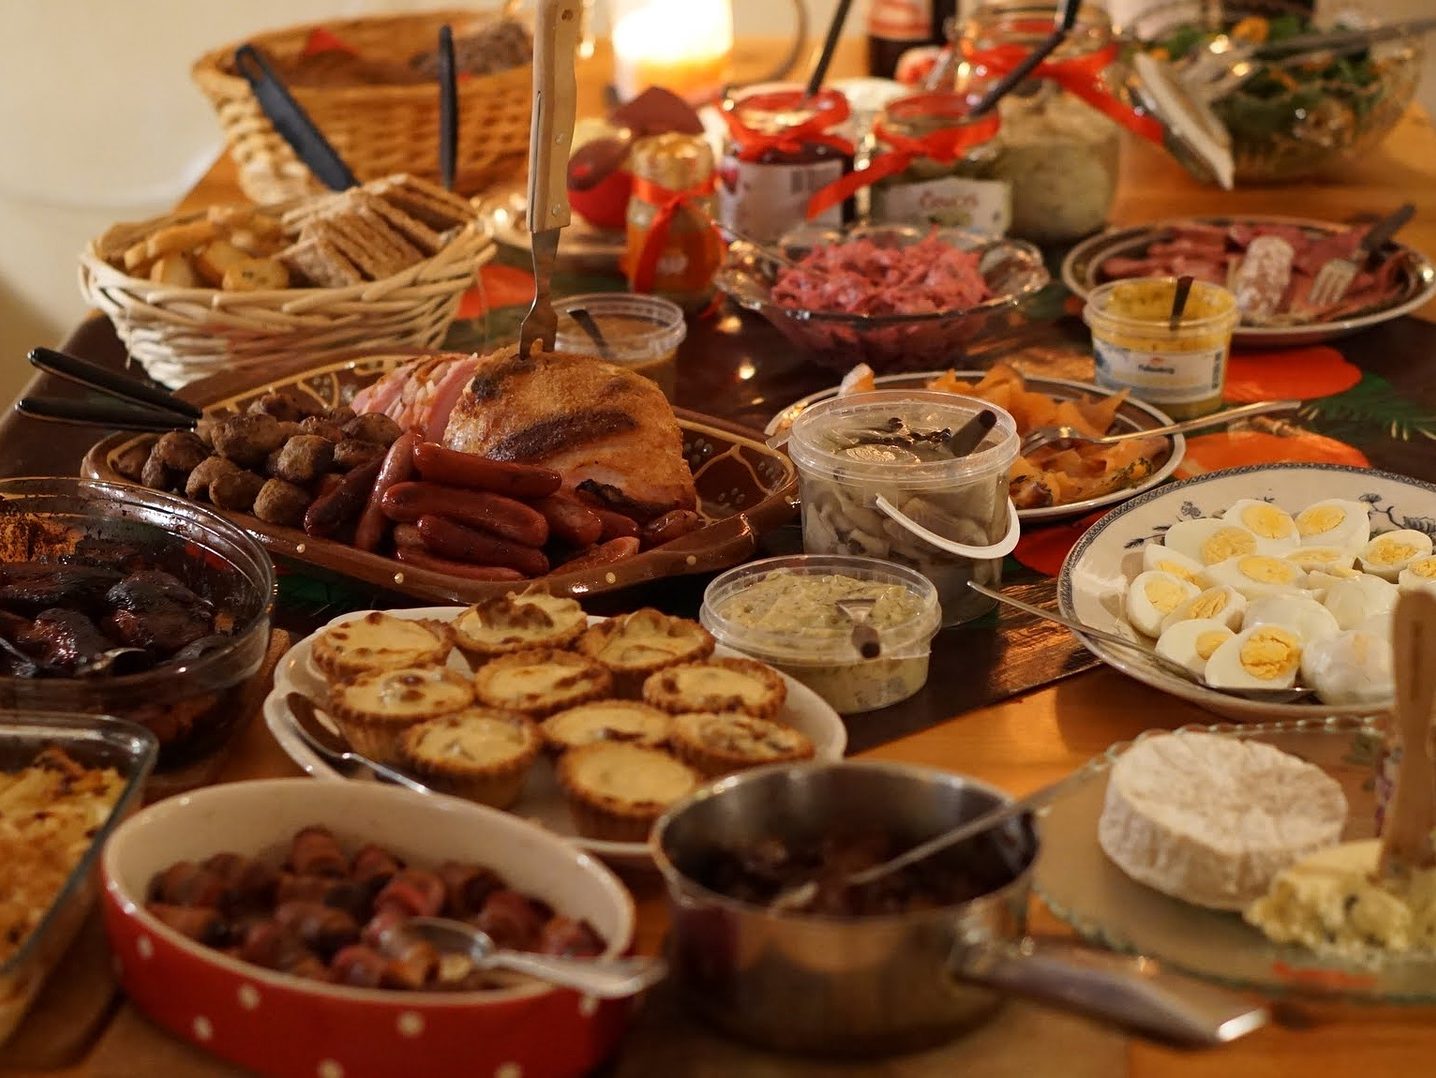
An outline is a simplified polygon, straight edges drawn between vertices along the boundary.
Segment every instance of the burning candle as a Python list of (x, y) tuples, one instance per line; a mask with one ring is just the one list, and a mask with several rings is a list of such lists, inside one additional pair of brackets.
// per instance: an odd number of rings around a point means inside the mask
[(696, 105), (716, 95), (724, 83), (733, 45), (732, 13), (729, 0), (619, 0), (615, 4), (612, 38), (615, 60), (615, 83), (620, 96), (628, 100), (649, 86), (663, 86)]

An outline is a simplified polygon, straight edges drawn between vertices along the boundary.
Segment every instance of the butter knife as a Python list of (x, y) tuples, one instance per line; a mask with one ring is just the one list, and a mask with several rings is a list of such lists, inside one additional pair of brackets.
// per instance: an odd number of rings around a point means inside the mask
[(580, 34), (580, 0), (539, 0), (534, 41), (534, 102), (531, 128), (527, 212), (527, 223), (530, 231), (535, 292), (533, 303), (520, 326), (519, 356), (527, 357), (536, 342), (545, 350), (553, 350), (557, 322), (549, 291), (562, 228), (572, 220), (567, 190), (567, 170), (576, 110), (575, 56)]

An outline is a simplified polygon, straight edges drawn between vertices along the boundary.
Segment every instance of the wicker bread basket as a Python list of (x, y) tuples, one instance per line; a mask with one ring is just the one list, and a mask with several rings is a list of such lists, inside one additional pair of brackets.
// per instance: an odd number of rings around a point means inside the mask
[[(279, 291), (227, 291), (211, 288), (178, 287), (131, 276), (107, 261), (136, 241), (162, 227), (204, 218), (205, 210), (117, 225), (89, 244), (80, 257), (80, 288), (85, 299), (109, 317), (130, 354), (156, 380), (172, 388), (212, 374), (262, 368), (279, 360), (304, 354), (317, 361), (351, 354), (358, 350), (381, 351), (434, 348), (441, 343), (479, 266), (491, 259), (495, 250), (491, 233), (480, 219), (465, 227), (435, 255), (385, 279), (338, 288), (295, 288)], [(288, 207), (271, 207), (276, 214)]]
[[(406, 85), (292, 86), (290, 91), (361, 182), (399, 171), (438, 180), (439, 93), (433, 82)], [(246, 80), (233, 69), (235, 43), (206, 54), (195, 63), (191, 74), (215, 108), (238, 168), (241, 188), (251, 200), (261, 203), (283, 202), (322, 189), (267, 120)], [(493, 74), (458, 79), (459, 122), (455, 190), (468, 196), (521, 170), (527, 156), (532, 89), (532, 64)], [(298, 56), (315, 29), (326, 28), (364, 56), (401, 62), (437, 45), (439, 28), (447, 22), (459, 37), (494, 16), (470, 10), (450, 10), (431, 13), (328, 21), (257, 35), (248, 42), (275, 58)]]

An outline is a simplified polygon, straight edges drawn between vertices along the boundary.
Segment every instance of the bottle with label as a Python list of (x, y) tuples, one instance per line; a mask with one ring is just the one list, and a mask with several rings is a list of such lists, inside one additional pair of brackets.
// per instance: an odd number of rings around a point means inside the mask
[(970, 114), (970, 96), (954, 92), (931, 92), (901, 98), (888, 104), (875, 132), (881, 148), (870, 167), (889, 174), (873, 183), (871, 213), (874, 223), (932, 225), (963, 228), (993, 236), (1004, 235), (1012, 219), (1010, 183), (995, 176), (1000, 122), (995, 111), (974, 119)]
[(631, 148), (629, 163), (634, 183), (627, 211), (625, 269), (632, 291), (663, 296), (689, 311), (700, 310), (710, 302), (714, 293), (713, 279), (722, 259), (722, 246), (713, 222), (715, 177), (712, 151), (705, 137), (674, 132), (638, 139)]
[(950, 21), (956, 19), (958, 0), (871, 0), (868, 18), (868, 70), (871, 75), (883, 78), (894, 78), (901, 56), (910, 49), (943, 44), (947, 41), (947, 28)]
[(758, 88), (725, 100), (722, 114), (729, 131), (720, 170), (718, 220), (759, 243), (773, 243), (784, 233), (806, 222), (833, 227), (855, 219), (855, 206), (851, 197), (809, 217), (809, 201), (815, 193), (854, 170), (854, 144), (836, 132), (850, 114), (849, 102), (839, 90), (827, 89), (809, 98), (802, 88)]

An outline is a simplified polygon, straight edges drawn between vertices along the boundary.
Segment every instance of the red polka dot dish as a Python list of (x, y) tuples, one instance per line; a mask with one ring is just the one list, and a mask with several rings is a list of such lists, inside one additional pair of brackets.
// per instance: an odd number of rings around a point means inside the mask
[(311, 1078), (367, 1078), (417, 1072), (429, 1078), (496, 1074), (543, 1078), (585, 1075), (612, 1053), (625, 1028), (632, 1000), (601, 1001), (532, 981), (478, 991), (401, 991), (324, 983), (256, 966), (186, 937), (144, 909), (151, 878), (178, 861), (201, 862), (221, 850), (277, 861), (296, 830), (316, 824), (329, 828), (347, 850), (374, 843), (421, 867), (456, 859), (489, 865), (521, 892), (539, 898), (567, 917), (588, 921), (607, 944), (605, 957), (618, 957), (632, 946), (635, 915), (631, 898), (617, 878), (601, 863), (548, 832), (507, 813), (443, 796), (423, 797), (391, 786), (289, 779), (219, 785), (156, 803), (118, 828), (102, 855), (102, 911), (121, 985), (135, 1005), (171, 1033), (212, 1054), (262, 1074)]

